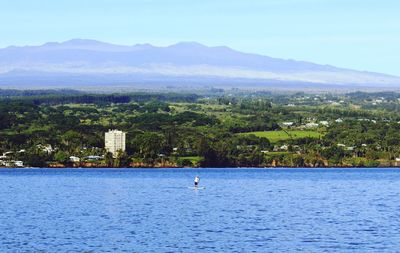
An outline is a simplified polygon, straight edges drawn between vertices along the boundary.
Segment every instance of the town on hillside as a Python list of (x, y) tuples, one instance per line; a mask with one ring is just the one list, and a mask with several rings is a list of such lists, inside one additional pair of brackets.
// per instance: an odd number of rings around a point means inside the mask
[(5, 167), (374, 167), (379, 166), (392, 167), (400, 165), (400, 93), (391, 92), (319, 93), (296, 92), (283, 94), (270, 92), (213, 89), (195, 93), (146, 93), (104, 94), (76, 93), (72, 96), (68, 95), (69, 91), (53, 93), (49, 91), (26, 93), (18, 91), (0, 91), (0, 166)]

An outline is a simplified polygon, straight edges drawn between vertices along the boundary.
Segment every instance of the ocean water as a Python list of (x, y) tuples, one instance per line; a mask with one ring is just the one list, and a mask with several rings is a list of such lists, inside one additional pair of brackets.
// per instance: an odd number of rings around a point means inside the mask
[[(400, 170), (392, 169), (0, 169), (0, 252), (395, 252), (400, 250)], [(200, 185), (207, 187), (202, 190), (191, 189), (195, 174), (201, 177)]]

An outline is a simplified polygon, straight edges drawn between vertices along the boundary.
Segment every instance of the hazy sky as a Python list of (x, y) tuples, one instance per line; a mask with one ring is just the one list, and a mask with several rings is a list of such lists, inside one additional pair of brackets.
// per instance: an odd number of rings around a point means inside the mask
[(195, 41), (208, 45), (225, 45), (241, 51), (258, 53), (281, 58), (289, 58), (358, 69), (400, 75), (400, 0), (394, 0), (190, 0), (34, 0), (0, 0), (0, 47), (12, 45), (35, 45), (51, 41), (62, 41), (74, 38), (87, 38), (122, 44), (150, 43), (161, 46), (183, 41)]

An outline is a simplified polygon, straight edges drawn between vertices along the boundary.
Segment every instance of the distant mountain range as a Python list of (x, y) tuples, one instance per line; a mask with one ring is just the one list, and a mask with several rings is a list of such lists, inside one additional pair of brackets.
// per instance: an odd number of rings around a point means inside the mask
[(393, 76), (377, 73), (352, 70), (300, 61), (279, 59), (255, 54), (243, 53), (223, 46), (215, 47), (208, 47), (195, 42), (184, 42), (165, 47), (158, 47), (147, 44), (140, 44), (132, 46), (115, 45), (93, 40), (74, 39), (69, 41), (58, 43), (51, 42), (40, 46), (8, 47), (0, 50), (0, 88), (22, 88), (40, 87), (79, 88), (99, 86), (108, 87), (119, 86), (148, 88), (174, 85), (178, 86), (205, 85), (216, 87), (220, 86), (229, 87), (277, 87), (281, 86), (294, 87), (312, 86), (325, 87), (400, 87), (400, 77)]

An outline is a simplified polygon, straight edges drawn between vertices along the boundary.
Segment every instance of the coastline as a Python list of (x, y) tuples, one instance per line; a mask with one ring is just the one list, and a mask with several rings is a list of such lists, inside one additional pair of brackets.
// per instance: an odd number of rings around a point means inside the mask
[(364, 167), (339, 166), (319, 167), (286, 167), (282, 166), (276, 167), (71, 167), (65, 166), (67, 167), (0, 167), (0, 171), (4, 169), (13, 169), (17, 170), (34, 169), (39, 169), (60, 170), (64, 169), (79, 170), (94, 170), (99, 169), (122, 170), (136, 170), (134, 169), (141, 170), (146, 169), (150, 170), (165, 169), (194, 169), (192, 170), (199, 169), (230, 169), (234, 170), (245, 169), (253, 169), (284, 170), (297, 170), (308, 169), (312, 170), (313, 169), (318, 170), (325, 169), (323, 170), (346, 169), (400, 169), (400, 166), (390, 166), (368, 167), (364, 166)]

